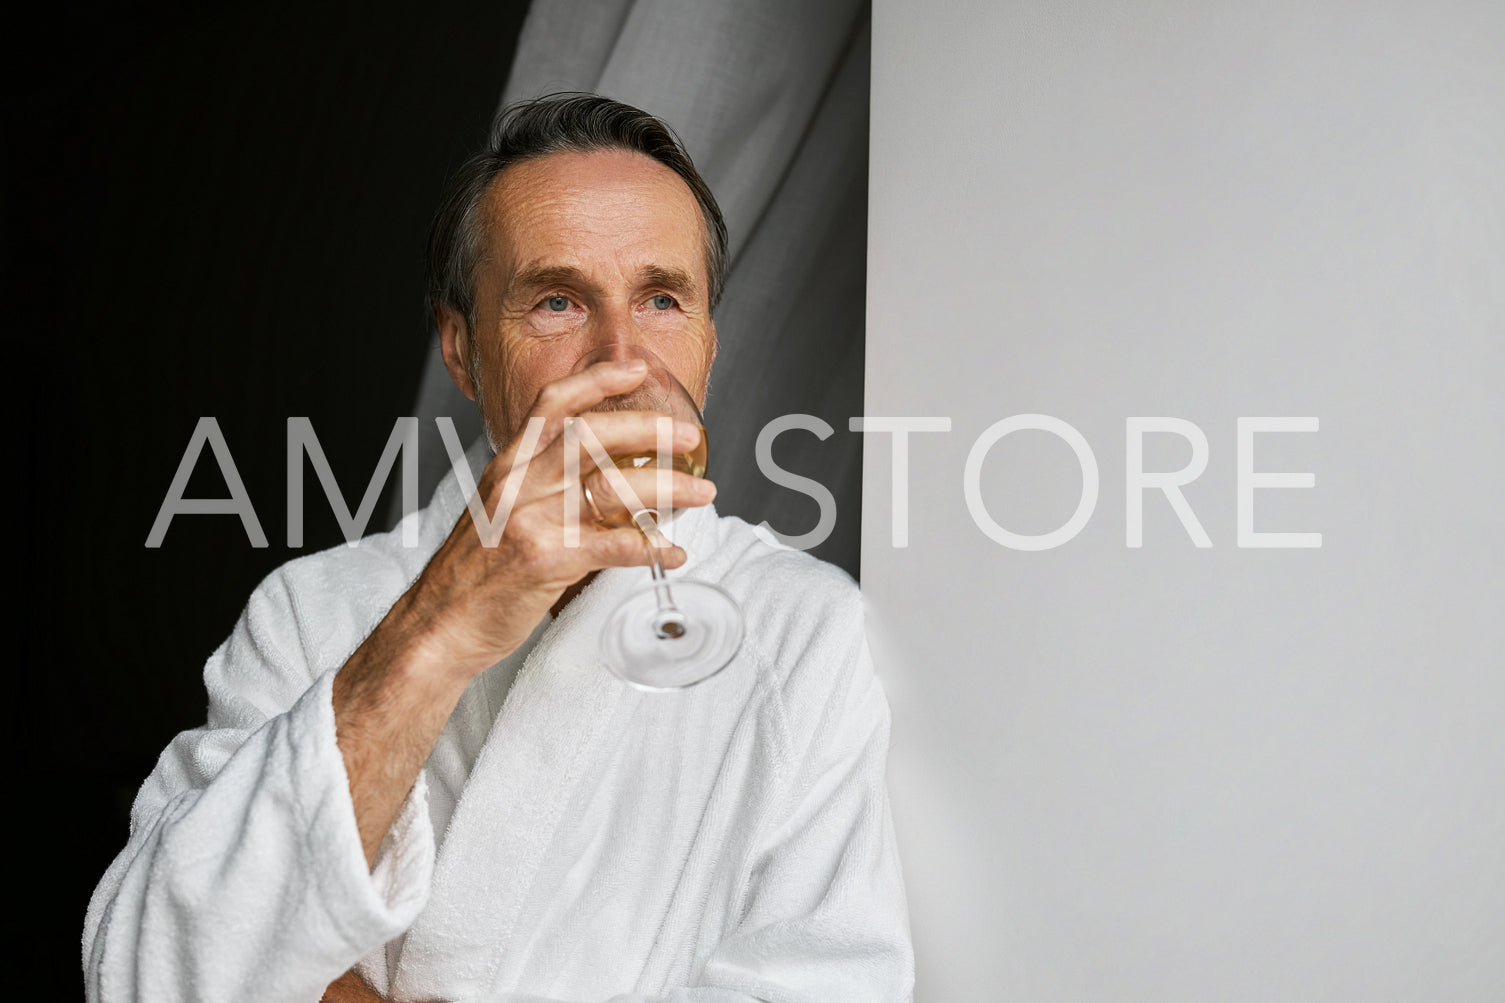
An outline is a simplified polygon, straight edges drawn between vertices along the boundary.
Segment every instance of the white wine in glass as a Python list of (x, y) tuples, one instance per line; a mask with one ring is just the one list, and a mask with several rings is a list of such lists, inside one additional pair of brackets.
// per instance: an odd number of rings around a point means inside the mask
[[(701, 434), (700, 441), (690, 451), (671, 454), (672, 468), (676, 471), (696, 477), (705, 477), (707, 468), (708, 444), (704, 425), (697, 425)], [(624, 469), (634, 469), (644, 467), (658, 467), (658, 454), (653, 451), (626, 453), (612, 453), (608, 455), (616, 467)], [(615, 529), (630, 528), (636, 525), (633, 513), (624, 507), (602, 515), (596, 522), (606, 528)], [(652, 510), (657, 521), (671, 521), (677, 513), (673, 512), (664, 513)]]

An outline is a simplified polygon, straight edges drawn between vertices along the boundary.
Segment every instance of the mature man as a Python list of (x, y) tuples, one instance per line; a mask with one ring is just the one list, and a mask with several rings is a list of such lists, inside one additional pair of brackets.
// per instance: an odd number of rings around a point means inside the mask
[[(642, 693), (604, 669), (595, 644), (605, 613), (644, 576), (645, 548), (638, 530), (580, 526), (574, 547), (564, 524), (582, 485), (569, 474), (565, 421), (643, 381), (641, 364), (602, 363), (571, 375), (575, 361), (601, 344), (647, 346), (702, 401), (717, 341), (712, 316), (726, 272), (726, 232), (713, 197), (666, 127), (645, 113), (597, 96), (570, 94), (512, 107), (496, 121), (488, 147), (460, 170), (439, 210), (430, 244), (430, 301), (450, 376), (479, 405), (487, 432), (414, 520), (420, 546), (404, 547), (402, 528), (285, 565), (258, 587), (233, 633), (207, 664), (208, 722), (171, 743), (134, 804), (130, 841), (94, 892), (83, 937), (86, 981), (91, 1000), (332, 1000), (887, 1000), (908, 998), (913, 975), (904, 900), (884, 786), (888, 710), (865, 650), (859, 594), (842, 572), (762, 540), (742, 521), (714, 514), (710, 483), (677, 473), (663, 488), (648, 470), (627, 476), (644, 503), (682, 508), (666, 563), (720, 584), (743, 605), (749, 631), (736, 660), (712, 680), (677, 694)], [(466, 506), (471, 494), (494, 514), (532, 418), (544, 427), (496, 547), (485, 546)], [(591, 430), (612, 453), (656, 448), (653, 414), (620, 411), (589, 416)], [(699, 430), (676, 426), (675, 449), (694, 446)]]

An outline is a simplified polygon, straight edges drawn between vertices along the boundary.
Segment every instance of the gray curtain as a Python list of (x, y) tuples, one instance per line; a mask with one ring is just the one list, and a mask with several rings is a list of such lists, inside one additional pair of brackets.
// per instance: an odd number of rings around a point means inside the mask
[[(730, 232), (733, 268), (717, 318), (720, 347), (706, 410), (719, 509), (792, 536), (814, 529), (820, 512), (811, 497), (770, 482), (756, 466), (754, 446), (767, 421), (790, 412), (817, 415), (837, 430), (827, 441), (797, 429), (778, 438), (773, 455), (780, 467), (820, 481), (837, 499), (837, 520), (831, 537), (812, 551), (857, 575), (860, 525), (860, 436), (847, 431), (847, 418), (862, 412), (870, 11), (862, 1), (726, 0), (534, 0), (523, 30), (502, 103), (561, 90), (595, 91), (643, 108), (664, 119), (678, 132), (721, 204)], [(449, 466), (432, 418), (450, 414), (465, 439), (480, 434), (479, 416), (448, 379), (435, 344), (426, 362), (417, 407), (422, 429), (423, 497), (427, 497)]]

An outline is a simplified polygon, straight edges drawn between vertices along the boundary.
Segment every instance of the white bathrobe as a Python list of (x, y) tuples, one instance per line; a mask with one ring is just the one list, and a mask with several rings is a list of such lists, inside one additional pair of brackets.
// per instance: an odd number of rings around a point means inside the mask
[[(402, 547), (402, 529), (285, 564), (258, 587), (233, 632), (207, 663), (208, 723), (171, 742), (134, 803), (129, 843), (99, 883), (89, 906), (82, 943), (90, 1001), (316, 1001), (327, 984), (352, 966), (393, 999), (538, 1003), (545, 1001), (884, 1001), (909, 999), (913, 972), (904, 895), (884, 783), (889, 711), (867, 653), (859, 591), (844, 573), (807, 555), (765, 543), (744, 521), (688, 510), (669, 529), (691, 558), (677, 573), (715, 581), (739, 600), (748, 623), (744, 646), (728, 669), (689, 691), (643, 694), (617, 680), (598, 659), (596, 637), (607, 610), (649, 576), (644, 568), (608, 569), (536, 636), (493, 723), (483, 676), (466, 691), (369, 872), (365, 863), (334, 725), (330, 684), (338, 669), (420, 571), (465, 506), (461, 482), (452, 471), (418, 520), (419, 547)], [(469, 769), (442, 840), (436, 838), (427, 799), (438, 770)], [(472, 478), (489, 454), (471, 451)]]

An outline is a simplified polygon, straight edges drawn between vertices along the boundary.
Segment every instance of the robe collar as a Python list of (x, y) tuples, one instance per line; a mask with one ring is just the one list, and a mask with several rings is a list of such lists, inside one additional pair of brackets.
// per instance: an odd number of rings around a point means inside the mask
[[(437, 991), (461, 997), (484, 994), (508, 975), (514, 941), (529, 935), (516, 927), (534, 875), (544, 860), (556, 828), (599, 742), (625, 725), (642, 699), (656, 699), (623, 683), (602, 663), (597, 638), (607, 615), (626, 594), (650, 581), (646, 567), (604, 569), (545, 629), (517, 675), (457, 803), (436, 861), (429, 903), (407, 933), (398, 956), (391, 989), (398, 998), (422, 997)], [(466, 452), (469, 478), (453, 469), (436, 491), (430, 510), (447, 530), (464, 510), (466, 497), (492, 455), (483, 438)], [(709, 507), (684, 511), (665, 531), (689, 553), (689, 563), (669, 574), (679, 578), (716, 544), (716, 516)]]

